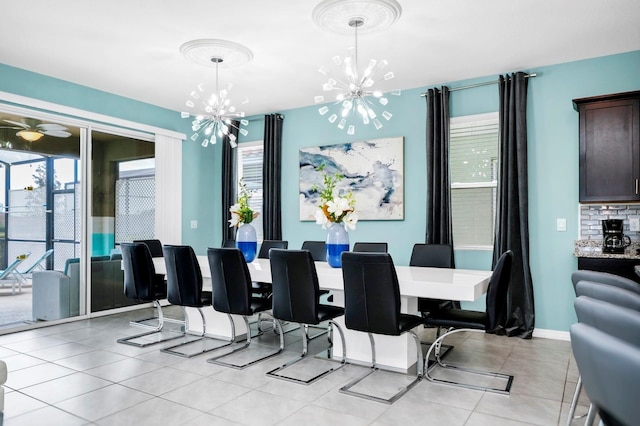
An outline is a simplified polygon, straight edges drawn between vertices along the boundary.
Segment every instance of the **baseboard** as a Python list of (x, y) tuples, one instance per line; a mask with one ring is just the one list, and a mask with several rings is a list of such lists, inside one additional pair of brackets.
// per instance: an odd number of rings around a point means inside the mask
[(535, 328), (533, 333), (533, 337), (540, 338), (544, 338), (557, 340), (570, 341), (570, 333), (566, 331), (549, 330), (543, 329), (539, 329)]

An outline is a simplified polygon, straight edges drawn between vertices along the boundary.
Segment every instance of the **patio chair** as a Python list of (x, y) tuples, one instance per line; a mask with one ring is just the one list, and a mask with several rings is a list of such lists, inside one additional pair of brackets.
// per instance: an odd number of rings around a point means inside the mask
[(18, 284), (19, 292), (22, 292), (22, 286), (24, 279), (17, 271), (16, 269), (29, 255), (29, 253), (17, 256), (15, 260), (4, 270), (0, 272), (0, 284), (4, 287), (5, 284), (12, 284), (12, 295), (15, 295), (16, 284)]
[(47, 258), (53, 254), (54, 249), (49, 249), (42, 254), (29, 268), (23, 271), (18, 271), (16, 268), (16, 273), (23, 279), (23, 283), (26, 279), (26, 276), (30, 276), (34, 272), (47, 270), (42, 264)]

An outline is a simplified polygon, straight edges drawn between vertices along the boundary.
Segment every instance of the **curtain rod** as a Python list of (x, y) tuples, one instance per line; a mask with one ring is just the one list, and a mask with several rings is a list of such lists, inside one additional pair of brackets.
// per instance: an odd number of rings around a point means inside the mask
[[(467, 89), (472, 88), (499, 83), (499, 80), (492, 80), (494, 81), (490, 81), (464, 86), (449, 89), (449, 93), (450, 92)], [(535, 77), (538, 75), (535, 73), (525, 74), (525, 78), (530, 78)], [(419, 95), (424, 98), (427, 94), (426, 92)]]
[[(264, 116), (270, 114), (264, 114), (260, 115), (255, 115), (255, 118), (248, 119), (248, 121), (264, 121)], [(281, 114), (277, 113), (276, 115), (280, 118), (284, 119), (284, 114)]]

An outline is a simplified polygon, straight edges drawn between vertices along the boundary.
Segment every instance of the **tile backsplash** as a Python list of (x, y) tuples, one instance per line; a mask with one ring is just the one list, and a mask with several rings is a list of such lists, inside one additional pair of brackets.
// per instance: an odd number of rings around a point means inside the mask
[(640, 233), (635, 231), (631, 232), (629, 228), (629, 218), (640, 218), (640, 204), (626, 204), (604, 205), (585, 204), (580, 206), (580, 238), (589, 240), (603, 240), (601, 219), (622, 219), (623, 221), (625, 235), (629, 236), (632, 241), (640, 241)]

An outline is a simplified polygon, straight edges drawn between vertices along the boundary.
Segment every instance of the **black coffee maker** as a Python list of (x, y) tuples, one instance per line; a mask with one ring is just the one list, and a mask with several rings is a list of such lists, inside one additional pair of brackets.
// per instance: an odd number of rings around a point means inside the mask
[(625, 252), (625, 248), (629, 246), (631, 242), (630, 237), (623, 235), (623, 220), (619, 219), (608, 219), (606, 220), (602, 220), (603, 236), (603, 253), (622, 254)]

